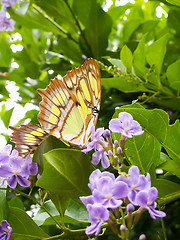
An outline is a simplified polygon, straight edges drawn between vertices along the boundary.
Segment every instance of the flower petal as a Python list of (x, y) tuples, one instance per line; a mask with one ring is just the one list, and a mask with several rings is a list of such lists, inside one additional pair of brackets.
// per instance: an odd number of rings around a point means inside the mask
[(25, 187), (29, 187), (31, 183), (30, 182), (30, 181), (22, 177), (23, 176), (18, 175), (17, 178), (18, 183), (22, 186)]
[(14, 188), (12, 189), (16, 188), (17, 182), (17, 178), (14, 174), (13, 176), (8, 179), (7, 178), (7, 182), (9, 186), (9, 187)]
[(118, 118), (116, 118), (111, 120), (110, 120), (109, 124), (109, 128), (112, 132), (116, 132), (120, 133), (121, 125)]
[(137, 193), (135, 200), (136, 204), (142, 207), (146, 208), (147, 207), (148, 199), (148, 193), (144, 191), (140, 191), (142, 192)]

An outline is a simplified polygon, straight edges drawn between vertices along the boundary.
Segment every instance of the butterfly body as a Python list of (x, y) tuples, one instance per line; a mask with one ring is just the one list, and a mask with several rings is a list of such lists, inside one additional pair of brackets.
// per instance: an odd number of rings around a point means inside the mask
[[(50, 134), (62, 140), (67, 143), (71, 146), (81, 149), (85, 148), (91, 135), (92, 127), (96, 125), (97, 120), (100, 107), (101, 95), (101, 82), (100, 71), (97, 62), (93, 59), (87, 59), (85, 63), (78, 68), (74, 68), (66, 74), (62, 80), (55, 78), (51, 80), (49, 85), (44, 89), (38, 89), (38, 93), (41, 95), (42, 99), (40, 106), (40, 112), (38, 115), (38, 119), (44, 132), (46, 137), (49, 133)], [(17, 137), (12, 137), (12, 140), (16, 140), (16, 144), (19, 144)], [(17, 136), (15, 128), (14, 130), (13, 136)], [(37, 144), (38, 140), (33, 142)]]

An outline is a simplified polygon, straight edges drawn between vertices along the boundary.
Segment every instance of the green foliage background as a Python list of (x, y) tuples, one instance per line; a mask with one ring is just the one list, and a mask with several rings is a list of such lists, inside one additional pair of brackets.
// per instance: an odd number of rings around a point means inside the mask
[[(106, 1), (101, 0), (32, 0), (28, 1), (19, 1), (14, 8), (9, 8), (8, 11), (12, 19), (16, 21), (14, 33), (6, 32), (0, 32), (0, 94), (2, 103), (6, 103), (10, 97), (7, 87), (9, 81), (13, 81), (19, 88), (20, 101), (15, 101), (22, 106), (31, 103), (38, 107), (41, 100), (37, 92), (37, 88), (44, 88), (48, 85), (50, 80), (59, 74), (63, 77), (73, 66), (77, 67), (85, 61), (84, 57), (97, 59), (101, 69), (102, 79), (102, 99), (99, 119), (97, 127), (108, 127), (108, 123), (112, 116), (117, 117), (119, 112), (126, 111), (132, 114), (145, 130), (145, 134), (137, 138), (127, 141), (127, 162), (138, 166), (143, 174), (150, 172), (153, 184), (159, 191), (159, 203), (161, 207), (166, 205), (167, 218), (165, 220), (165, 226), (168, 239), (177, 239), (180, 234), (180, 228), (178, 220), (180, 189), (179, 185), (180, 169), (180, 128), (179, 124), (180, 108), (180, 5), (178, 0), (146, 1), (140, 0), (120, 6), (115, 6), (117, 1), (113, 0), (111, 5), (105, 12), (104, 8)], [(163, 239), (159, 220), (154, 222), (145, 215), (145, 219), (134, 231), (129, 239), (138, 239), (138, 234), (146, 232), (149, 239)], [(28, 236), (37, 234), (37, 240), (47, 236), (44, 232), (55, 234), (56, 230), (46, 215), (44, 222), (40, 216), (45, 213), (41, 212), (35, 218), (36, 225), (32, 222), (28, 223), (34, 229), (30, 232), (24, 230)], [(79, 222), (88, 222), (84, 209), (75, 202), (71, 202), (68, 206), (70, 210), (77, 209), (76, 213), (81, 212), (84, 218), (65, 215), (65, 222), (73, 224)], [(20, 208), (17, 212), (13, 209), (15, 204), (11, 203), (9, 220), (13, 222), (18, 221), (12, 216), (21, 217), (26, 222), (30, 220)], [(14, 109), (8, 110), (2, 105), (0, 117), (7, 129)], [(38, 110), (29, 110), (20, 122), (30, 118), (32, 123), (38, 123), (37, 118)], [(45, 154), (45, 171), (53, 172), (49, 154), (54, 154), (54, 160), (56, 153)], [(39, 181), (39, 186), (52, 185), (42, 176)], [(22, 51), (12, 52), (12, 44), (23, 46)], [(57, 208), (57, 199), (62, 197), (58, 191), (56, 196), (51, 196)], [(156, 176), (155, 170), (160, 168), (164, 171), (163, 175)], [(57, 215), (55, 208), (50, 204), (49, 209)], [(157, 13), (159, 7), (164, 13), (159, 17)], [(22, 37), (17, 40), (14, 34), (19, 33)], [(56, 171), (61, 168), (61, 163), (57, 162)], [(15, 239), (19, 239), (18, 235), (22, 228), (17, 230)], [(18, 68), (13, 68), (12, 62), (18, 63)], [(30, 208), (31, 202), (26, 202), (26, 209)], [(9, 143), (9, 136), (3, 133), (3, 134)], [(6, 214), (0, 209), (0, 216)], [(67, 159), (71, 157), (71, 153), (67, 153)], [(37, 225), (42, 225), (43, 232)], [(0, 192), (3, 200), (4, 198), (3, 192)], [(115, 239), (110, 236), (105, 239)], [(113, 138), (119, 138), (115, 134)], [(77, 156), (80, 162), (81, 157)], [(63, 150), (60, 154), (64, 154)], [(81, 181), (77, 179), (77, 183)]]

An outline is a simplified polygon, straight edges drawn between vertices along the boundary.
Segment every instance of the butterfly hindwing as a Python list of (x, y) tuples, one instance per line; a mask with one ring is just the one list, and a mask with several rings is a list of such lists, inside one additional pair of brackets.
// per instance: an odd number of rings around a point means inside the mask
[(26, 125), (22, 125), (18, 128), (12, 127), (10, 126), (9, 128), (14, 131), (13, 132), (11, 139), (12, 141), (16, 143), (16, 147), (15, 148), (19, 153), (20, 156), (24, 157), (28, 155), (29, 154), (33, 154), (34, 152), (41, 142), (45, 140), (49, 134), (45, 133), (41, 128), (40, 126), (35, 124), (30, 123)]
[(38, 92), (42, 97), (42, 101), (40, 104), (40, 112), (38, 118), (43, 130), (67, 142), (71, 145), (75, 145), (80, 148), (82, 148), (86, 145), (91, 133), (92, 126), (96, 124), (98, 113), (97, 109), (99, 110), (100, 106), (101, 92), (100, 71), (98, 65), (94, 59), (88, 59), (83, 65), (78, 68), (74, 68), (66, 74), (66, 76), (61, 80), (57, 78), (53, 79), (45, 90), (39, 89)]

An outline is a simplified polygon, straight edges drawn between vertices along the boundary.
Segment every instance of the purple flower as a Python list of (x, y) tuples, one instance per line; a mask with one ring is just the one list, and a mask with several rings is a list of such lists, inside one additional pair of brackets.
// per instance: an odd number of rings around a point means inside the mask
[(80, 197), (80, 199), (85, 206), (87, 207), (88, 204), (92, 204), (90, 205), (94, 204), (94, 199), (92, 195), (88, 196), (83, 197), (85, 196)]
[(102, 172), (98, 169), (94, 170), (91, 174), (89, 178), (89, 182), (88, 186), (91, 190), (93, 193), (93, 190), (97, 188), (97, 184), (100, 179), (100, 178), (104, 177), (108, 177), (112, 179), (113, 180), (115, 180), (115, 178), (114, 174), (111, 173), (106, 171)]
[(5, 31), (9, 31), (13, 32), (14, 30), (15, 21), (12, 19), (6, 19), (4, 22), (3, 26), (4, 26)]
[(92, 192), (92, 194), (94, 198), (94, 202), (103, 206), (107, 208), (111, 208), (114, 209), (120, 206), (124, 202), (122, 202), (121, 198), (127, 197), (129, 189), (128, 188), (127, 184), (123, 182), (115, 182), (112, 178), (108, 177), (103, 177), (99, 179), (96, 186), (98, 187)]
[(13, 230), (12, 229), (6, 220), (2, 220), (0, 227), (0, 239), (4, 240), (8, 240), (12, 234)]
[(2, 4), (6, 7), (13, 7), (17, 0), (2, 0), (1, 3)]
[(14, 27), (15, 21), (11, 19), (7, 19), (6, 16), (6, 12), (3, 10), (1, 10), (0, 13), (0, 30), (1, 32), (4, 27), (5, 31), (14, 31)]
[(133, 134), (135, 136), (140, 135), (144, 133), (144, 131), (142, 131), (142, 128), (138, 122), (134, 120), (133, 119), (132, 115), (126, 112), (121, 112), (120, 114), (119, 112), (119, 117), (114, 119), (110, 120), (109, 124), (109, 128), (112, 132), (116, 132), (120, 133), (124, 136), (128, 138), (132, 138)]
[(98, 206), (89, 204), (88, 206), (87, 204), (87, 209), (89, 213), (89, 217), (91, 222), (91, 224), (86, 230), (86, 234), (89, 235), (95, 233), (96, 236), (100, 233), (101, 227), (102, 224), (109, 219), (109, 212), (106, 208), (102, 206)]
[(139, 170), (137, 166), (133, 166), (129, 169), (128, 174), (129, 175), (128, 177), (120, 175), (121, 176), (117, 177), (116, 181), (122, 181), (126, 183), (128, 185), (129, 189), (128, 198), (131, 203), (133, 204), (137, 203), (135, 201), (136, 195), (139, 191), (144, 190), (149, 190), (150, 186), (150, 176), (148, 173), (146, 178), (144, 175), (139, 175)]
[(110, 166), (110, 161), (107, 155), (108, 155), (108, 154), (100, 144), (97, 148), (97, 152), (96, 150), (92, 155), (92, 162), (95, 166), (96, 165), (101, 161), (102, 167), (106, 169), (107, 168)]
[(12, 148), (12, 145), (8, 144), (9, 145), (6, 145), (2, 151), (1, 153), (0, 151), (0, 166), (3, 164), (8, 162), (9, 160), (9, 156), (11, 152)]
[(1, 185), (4, 184), (4, 183), (6, 179), (8, 184), (11, 188), (15, 188), (18, 182), (21, 186), (26, 187), (30, 186), (30, 181), (26, 180), (29, 178), (29, 175), (36, 175), (38, 170), (37, 165), (37, 164), (32, 162), (32, 159), (29, 154), (25, 159), (25, 161), (22, 157), (18, 156), (18, 151), (15, 150), (14, 149), (10, 155), (11, 147), (7, 145), (5, 149), (9, 156), (8, 163), (7, 161), (4, 163), (2, 164), (1, 162), (0, 171), (0, 177), (2, 177), (2, 180)]
[(8, 184), (11, 188), (15, 188), (18, 182), (21, 186), (27, 187), (30, 186), (30, 182), (27, 180), (30, 174), (29, 167), (24, 160), (24, 159), (18, 156), (11, 156), (8, 164), (6, 164), (0, 167), (0, 176), (6, 179)]
[(82, 150), (82, 152), (86, 153), (92, 150), (92, 149), (96, 149), (95, 150), (99, 147), (100, 143), (105, 144), (105, 142), (102, 136), (102, 135), (104, 132), (104, 128), (98, 128), (95, 132), (95, 128), (93, 125), (92, 130), (91, 137), (91, 141), (87, 146), (87, 148)]
[(38, 168), (37, 163), (33, 162), (32, 163), (32, 159), (30, 155), (30, 154), (26, 156), (25, 160), (26, 162), (29, 166), (30, 175), (35, 176), (38, 172)]
[(6, 14), (6, 8), (11, 6), (12, 7), (13, 7), (16, 1), (17, 0), (4, 0), (0, 3), (2, 3), (2, 7), (0, 13), (0, 31), (2, 31), (4, 27), (5, 32), (6, 31), (14, 31), (14, 29), (15, 21), (12, 19), (7, 19)]
[(151, 218), (156, 219), (156, 217), (164, 217), (167, 215), (163, 212), (158, 210), (155, 210), (156, 206), (157, 206), (156, 202), (154, 202), (158, 195), (158, 192), (156, 188), (154, 187), (153, 187), (148, 190), (150, 191), (141, 191), (137, 194), (136, 199), (136, 205), (141, 206), (139, 207), (146, 208), (148, 210), (151, 217)]

